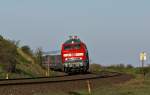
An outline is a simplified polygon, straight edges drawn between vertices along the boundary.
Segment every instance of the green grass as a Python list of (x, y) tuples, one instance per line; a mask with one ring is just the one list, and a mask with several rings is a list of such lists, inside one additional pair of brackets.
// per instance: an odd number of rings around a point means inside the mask
[[(144, 81), (143, 79), (140, 75), (140, 77), (138, 77), (127, 82), (123, 84), (119, 84), (111, 85), (104, 86), (104, 85), (98, 88), (94, 89), (92, 89), (92, 95), (150, 95), (150, 78), (146, 78)], [(83, 90), (81, 91), (74, 92), (74, 94), (70, 94), (68, 93), (65, 95), (88, 95), (88, 92), (85, 90)], [(47, 95), (51, 95), (53, 94), (49, 94)]]
[(149, 95), (150, 93), (150, 79), (146, 79), (145, 81), (141, 78), (138, 78), (134, 79), (124, 84), (115, 85), (111, 86), (106, 86), (98, 88), (93, 91), (93, 95), (102, 95), (100, 94), (105, 95)]

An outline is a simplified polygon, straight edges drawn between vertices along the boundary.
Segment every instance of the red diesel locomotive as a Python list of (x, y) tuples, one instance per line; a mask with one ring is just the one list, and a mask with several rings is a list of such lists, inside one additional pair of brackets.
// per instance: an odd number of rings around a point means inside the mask
[(70, 36), (70, 39), (66, 41), (66, 42), (62, 44), (61, 52), (62, 62), (64, 72), (66, 72), (66, 73), (79, 71), (80, 72), (87, 72), (89, 68), (89, 57), (87, 48), (85, 44), (86, 43), (84, 43), (76, 36)]

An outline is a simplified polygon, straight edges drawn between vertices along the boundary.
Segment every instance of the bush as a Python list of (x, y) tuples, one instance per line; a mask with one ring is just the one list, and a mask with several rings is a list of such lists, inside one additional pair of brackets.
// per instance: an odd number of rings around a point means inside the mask
[(25, 45), (26, 46), (22, 46), (21, 48), (23, 52), (31, 56), (32, 56), (32, 51), (29, 46)]
[(135, 68), (130, 64), (129, 65), (128, 63), (127, 68)]
[(37, 48), (36, 53), (35, 51), (35, 55), (36, 63), (37, 63), (42, 66), (42, 61), (43, 63), (42, 59), (43, 61), (43, 56), (42, 58), (43, 54), (42, 48)]
[(90, 64), (90, 72), (100, 72), (102, 70), (102, 66), (99, 64)]

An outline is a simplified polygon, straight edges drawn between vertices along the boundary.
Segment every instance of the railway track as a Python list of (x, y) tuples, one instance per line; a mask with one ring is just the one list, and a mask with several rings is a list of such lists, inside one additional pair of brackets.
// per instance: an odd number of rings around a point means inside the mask
[(65, 82), (72, 81), (87, 80), (93, 79), (104, 78), (113, 77), (121, 75), (121, 73), (115, 72), (102, 72), (97, 74), (91, 73), (85, 74), (71, 75), (67, 75), (52, 77), (44, 77), (34, 78), (18, 79), (9, 79), (7, 80), (3, 79), (5, 80), (0, 80), (0, 86), (4, 86), (15, 85), (26, 85), (31, 84), (29, 85), (33, 84), (37, 84), (52, 83)]

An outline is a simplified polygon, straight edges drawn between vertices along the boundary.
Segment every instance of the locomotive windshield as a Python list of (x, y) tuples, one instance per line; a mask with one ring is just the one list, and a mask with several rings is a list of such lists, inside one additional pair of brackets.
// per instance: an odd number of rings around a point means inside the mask
[(79, 44), (75, 45), (68, 45), (64, 46), (64, 50), (69, 50), (80, 49), (81, 47), (81, 45)]

